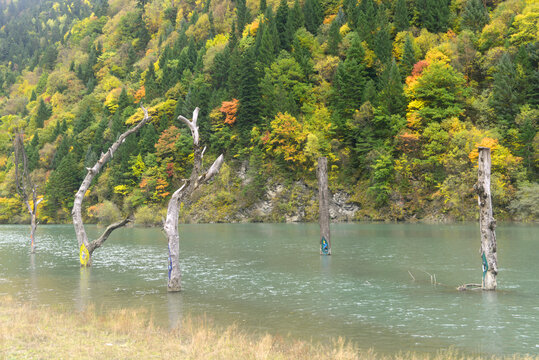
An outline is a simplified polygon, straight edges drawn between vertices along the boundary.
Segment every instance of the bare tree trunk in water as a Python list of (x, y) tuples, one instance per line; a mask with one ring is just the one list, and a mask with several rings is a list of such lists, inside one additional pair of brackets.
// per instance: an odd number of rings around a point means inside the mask
[(217, 158), (209, 169), (205, 173), (201, 174), (202, 170), (202, 162), (204, 150), (200, 147), (199, 140), (199, 135), (197, 123), (199, 108), (197, 107), (193, 113), (193, 117), (191, 121), (180, 115), (178, 119), (182, 121), (188, 126), (191, 131), (193, 139), (194, 161), (191, 175), (180, 188), (174, 192), (168, 204), (167, 215), (164, 225), (164, 230), (166, 234), (168, 242), (169, 258), (168, 291), (175, 292), (181, 290), (181, 271), (179, 265), (179, 236), (178, 225), (180, 206), (183, 200), (190, 197), (193, 192), (201, 185), (212, 179), (219, 171), (224, 161), (222, 154)]
[[(16, 133), (14, 140), (14, 152), (15, 172), (17, 191), (22, 198), (30, 215), (31, 227), (30, 235), (31, 243), (31, 253), (35, 253), (35, 235), (37, 227), (37, 207), (44, 198), (37, 198), (37, 187), (33, 182), (30, 176), (28, 165), (26, 152), (24, 148), (23, 135), (20, 133)], [(32, 202), (30, 204), (29, 195), (30, 190), (32, 197)], [(19, 167), (22, 166), (22, 172), (21, 174)]]
[(141, 104), (141, 107), (144, 112), (144, 117), (142, 121), (119, 136), (119, 137), (101, 157), (92, 168), (87, 168), (87, 174), (75, 196), (72, 212), (73, 222), (80, 252), (80, 260), (81, 266), (91, 266), (91, 256), (94, 250), (102, 245), (107, 239), (113, 230), (123, 226), (130, 221), (129, 217), (123, 220), (108, 226), (104, 233), (96, 240), (89, 242), (84, 226), (82, 216), (82, 202), (86, 193), (90, 186), (93, 179), (100, 171), (102, 167), (113, 155), (129, 135), (139, 130), (150, 118), (146, 109)]
[(495, 232), (496, 222), (493, 217), (490, 182), (491, 168), (491, 152), (489, 148), (479, 147), (478, 168), (478, 181), (475, 187), (478, 196), (478, 200), (480, 211), (480, 215), (481, 251), (481, 255), (483, 267), (483, 271), (482, 290), (495, 290), (497, 286), (496, 276), (498, 271), (497, 264), (497, 253), (496, 236)]
[(317, 174), (319, 191), (319, 220), (321, 237), (320, 235), (320, 254), (332, 255), (331, 254), (330, 219), (329, 210), (329, 197), (328, 180), (327, 157), (320, 157), (318, 160)]

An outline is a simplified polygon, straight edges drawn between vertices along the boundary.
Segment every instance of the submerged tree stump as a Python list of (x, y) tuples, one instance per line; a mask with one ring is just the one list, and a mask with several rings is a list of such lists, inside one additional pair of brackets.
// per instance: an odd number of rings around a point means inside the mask
[(497, 259), (497, 253), (496, 236), (495, 232), (496, 222), (493, 217), (490, 181), (491, 169), (491, 153), (490, 148), (483, 147), (479, 147), (478, 168), (478, 181), (474, 188), (478, 196), (478, 201), (480, 212), (480, 219), (479, 219), (481, 239), (481, 256), (483, 269), (482, 290), (495, 290), (497, 286), (497, 282), (496, 277), (498, 272)]
[[(35, 185), (31, 178), (28, 166), (28, 158), (24, 147), (23, 134), (21, 133), (17, 133), (14, 138), (14, 146), (15, 177), (17, 190), (27, 208), (28, 212), (30, 215), (30, 222), (31, 228), (30, 232), (31, 246), (31, 253), (35, 253), (35, 235), (37, 227), (37, 210), (39, 205), (42, 201), (44, 197), (38, 198), (37, 191), (37, 185)], [(22, 170), (18, 168), (22, 166)], [(32, 198), (30, 199), (30, 194)]]
[(319, 213), (320, 235), (320, 254), (331, 255), (330, 221), (329, 208), (329, 195), (328, 180), (327, 157), (320, 157), (318, 160), (317, 174), (319, 191)]
[(199, 129), (197, 124), (199, 109), (198, 107), (194, 110), (192, 120), (189, 120), (181, 115), (177, 118), (185, 123), (191, 131), (193, 139), (193, 166), (190, 178), (185, 180), (184, 184), (174, 192), (168, 204), (167, 215), (164, 225), (164, 230), (167, 237), (169, 257), (168, 258), (169, 266), (167, 290), (170, 292), (176, 292), (181, 290), (181, 273), (179, 261), (179, 236), (178, 223), (181, 203), (190, 196), (199, 186), (208, 182), (218, 173), (224, 161), (223, 153), (218, 157), (204, 174), (202, 168), (202, 162), (205, 149), (200, 147), (199, 140)]

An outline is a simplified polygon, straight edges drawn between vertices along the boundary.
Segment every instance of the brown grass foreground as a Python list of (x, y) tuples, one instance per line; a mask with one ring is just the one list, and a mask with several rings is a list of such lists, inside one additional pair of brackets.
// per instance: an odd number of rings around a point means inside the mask
[[(462, 356), (452, 351), (446, 351), (432, 356), (409, 353), (390, 356), (378, 356), (372, 351), (360, 352), (357, 347), (340, 339), (334, 341), (332, 345), (321, 345), (301, 341), (283, 340), (269, 335), (261, 336), (249, 335), (233, 326), (222, 330), (203, 319), (199, 320), (187, 319), (180, 326), (172, 331), (154, 326), (148, 313), (143, 310), (117, 310), (105, 315), (97, 315), (93, 309), (78, 313), (17, 303), (10, 298), (0, 298), (0, 359), (163, 359), (167, 358), (188, 359), (339, 359), (399, 359), (403, 360), (444, 359), (479, 359)], [(515, 356), (511, 359), (539, 359), (535, 357), (519, 357)]]

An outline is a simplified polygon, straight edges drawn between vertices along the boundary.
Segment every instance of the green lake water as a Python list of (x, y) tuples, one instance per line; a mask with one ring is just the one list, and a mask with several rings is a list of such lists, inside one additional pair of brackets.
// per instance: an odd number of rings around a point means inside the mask
[[(37, 254), (29, 254), (28, 226), (0, 225), (0, 296), (9, 295), (22, 302), (56, 305), (80, 311), (92, 303), (99, 310), (127, 307), (149, 308), (156, 322), (163, 326), (174, 326), (181, 317), (205, 315), (220, 325), (236, 324), (245, 331), (324, 342), (340, 336), (355, 342), (360, 348), (385, 353), (408, 351), (431, 353), (441, 348), (453, 347), (468, 354), (539, 354), (539, 226), (501, 224), (497, 229), (499, 273), (498, 280), (499, 290), (495, 292), (468, 291), (460, 293), (454, 289), (460, 284), (481, 281), (481, 261), (479, 255), (479, 232), (477, 224), (435, 225), (413, 224), (332, 224), (332, 256), (320, 256), (318, 246), (319, 230), (317, 224), (212, 224), (210, 225), (181, 225), (182, 293), (169, 294), (166, 290), (167, 264), (167, 243), (160, 229), (128, 228), (117, 230), (102, 247), (94, 253), (92, 269), (79, 269), (78, 251), (72, 226), (39, 226), (37, 234)], [(94, 226), (88, 226), (89, 238), (95, 238), (101, 230)], [(430, 274), (435, 275), (438, 285), (432, 285)]]

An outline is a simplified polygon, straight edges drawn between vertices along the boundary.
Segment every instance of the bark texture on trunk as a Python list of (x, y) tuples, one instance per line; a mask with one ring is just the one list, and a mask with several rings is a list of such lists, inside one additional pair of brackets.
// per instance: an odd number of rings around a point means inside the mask
[(330, 219), (329, 208), (329, 195), (328, 180), (327, 157), (320, 157), (318, 160), (317, 174), (319, 191), (319, 220), (321, 237), (320, 235), (320, 254), (332, 255), (331, 254)]
[(181, 272), (179, 264), (179, 235), (178, 226), (180, 207), (183, 200), (188, 198), (199, 186), (211, 180), (219, 171), (225, 159), (222, 154), (217, 158), (209, 169), (204, 173), (202, 173), (202, 162), (204, 150), (200, 147), (199, 140), (199, 135), (197, 123), (199, 110), (198, 106), (193, 113), (193, 117), (191, 121), (180, 115), (178, 119), (185, 123), (191, 131), (193, 139), (194, 160), (192, 172), (190, 176), (181, 187), (174, 192), (168, 204), (167, 215), (164, 225), (164, 230), (168, 241), (169, 257), (168, 262), (169, 272), (167, 289), (171, 292), (181, 291)]
[[(102, 153), (100, 158), (93, 167), (87, 169), (87, 174), (75, 196), (72, 212), (72, 217), (79, 248), (81, 251), (81, 266), (91, 266), (91, 256), (93, 251), (104, 243), (112, 231), (131, 221), (127, 218), (117, 223), (110, 225), (98, 239), (90, 243), (85, 230), (82, 217), (82, 202), (86, 193), (89, 188), (94, 177), (99, 173), (103, 166), (114, 154), (120, 146), (130, 134), (134, 133), (140, 129), (150, 118), (146, 109), (141, 104), (141, 107), (144, 112), (144, 118), (135, 126), (122, 133), (119, 137), (110, 147), (106, 153)], [(88, 259), (84, 258), (83, 254), (87, 254), (83, 249), (87, 249), (87, 253)]]
[(493, 216), (490, 181), (491, 169), (491, 153), (490, 148), (479, 147), (478, 168), (478, 181), (475, 187), (478, 197), (478, 201), (480, 212), (480, 219), (479, 219), (481, 239), (481, 256), (483, 268), (482, 290), (495, 290), (497, 286), (497, 282), (496, 278), (498, 271), (496, 236), (495, 232), (496, 222)]

